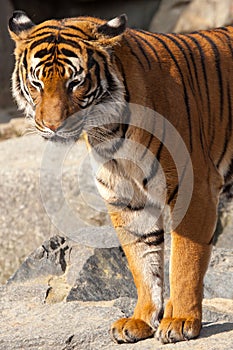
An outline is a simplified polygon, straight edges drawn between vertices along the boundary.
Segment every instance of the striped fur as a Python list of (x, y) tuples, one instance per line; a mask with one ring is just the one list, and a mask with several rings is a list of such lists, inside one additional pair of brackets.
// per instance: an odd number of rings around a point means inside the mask
[[(126, 15), (121, 16), (107, 22), (96, 18), (84, 17), (47, 21), (35, 26), (24, 12), (16, 11), (10, 21), (9, 26), (10, 33), (16, 45), (15, 54), (16, 61), (13, 76), (13, 95), (19, 106), (32, 121), (39, 133), (49, 140), (62, 142), (77, 139), (85, 132), (88, 145), (92, 151), (92, 161), (98, 189), (108, 205), (109, 212), (127, 257), (138, 292), (138, 300), (133, 317), (116, 321), (111, 328), (111, 336), (115, 342), (133, 342), (152, 336), (156, 330), (158, 338), (164, 343), (190, 339), (198, 336), (201, 326), (203, 280), (211, 250), (211, 243), (216, 221), (219, 193), (226, 182), (231, 178), (233, 153), (232, 116), (233, 96), (233, 26), (186, 34), (158, 34), (126, 28)], [(173, 221), (170, 278), (171, 295), (163, 316), (163, 276), (164, 210), (170, 208)], [(191, 193), (189, 206), (185, 206), (187, 192)], [(192, 172), (187, 171), (192, 163)], [(184, 190), (179, 198), (183, 186)]]

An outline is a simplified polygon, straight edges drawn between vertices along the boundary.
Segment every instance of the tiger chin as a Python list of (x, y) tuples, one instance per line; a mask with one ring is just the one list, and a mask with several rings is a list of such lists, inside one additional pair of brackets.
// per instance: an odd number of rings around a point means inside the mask
[[(15, 11), (9, 22), (9, 32), (15, 43), (15, 67), (12, 79), (12, 92), (18, 105), (31, 120), (34, 126), (43, 137), (53, 141), (77, 140), (82, 132), (86, 132), (86, 141), (93, 154), (93, 160), (99, 167), (96, 176), (97, 186), (107, 205), (111, 219), (126, 255), (137, 289), (138, 299), (133, 315), (116, 321), (111, 328), (111, 338), (118, 343), (130, 343), (155, 336), (164, 344), (192, 339), (198, 336), (201, 330), (202, 314), (203, 281), (211, 253), (213, 233), (216, 225), (219, 196), (225, 183), (231, 179), (233, 152), (232, 118), (233, 94), (233, 30), (231, 26), (185, 34), (170, 34), (154, 33), (127, 28), (127, 18), (125, 14), (108, 21), (90, 17), (66, 18), (62, 20), (49, 20), (36, 26), (23, 11)], [(166, 208), (170, 208), (171, 218), (170, 297), (164, 309), (163, 288), (164, 232), (166, 224), (164, 214)]]

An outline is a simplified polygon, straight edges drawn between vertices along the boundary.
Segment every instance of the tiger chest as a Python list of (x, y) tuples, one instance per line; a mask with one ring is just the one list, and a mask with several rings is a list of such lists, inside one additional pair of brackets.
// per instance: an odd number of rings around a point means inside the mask
[(164, 179), (162, 174), (158, 172), (158, 173), (146, 187), (143, 183), (145, 175), (141, 168), (128, 160), (122, 159), (114, 159), (101, 164), (96, 165), (95, 172), (96, 184), (100, 194), (103, 197), (107, 204), (109, 213), (115, 226), (114, 220), (117, 218), (117, 224), (118, 226), (120, 221), (120, 226), (137, 236), (143, 234), (154, 231), (154, 230), (158, 229), (158, 222), (165, 206), (166, 190)]

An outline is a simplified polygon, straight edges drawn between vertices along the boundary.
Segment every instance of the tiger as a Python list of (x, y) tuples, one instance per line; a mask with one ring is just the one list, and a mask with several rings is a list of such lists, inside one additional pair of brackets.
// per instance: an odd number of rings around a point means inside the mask
[[(192, 339), (199, 336), (202, 324), (203, 281), (210, 259), (216, 222), (219, 197), (224, 187), (231, 179), (233, 168), (232, 108), (233, 104), (233, 27), (229, 26), (183, 34), (171, 33), (153, 33), (145, 30), (128, 28), (126, 14), (107, 20), (87, 16), (48, 20), (35, 25), (24, 11), (15, 11), (9, 22), (9, 33), (15, 44), (15, 66), (12, 77), (12, 93), (19, 107), (32, 122), (38, 133), (49, 142), (76, 142), (83, 133), (93, 161), (98, 170), (95, 174), (96, 185), (103, 198), (125, 254), (137, 289), (137, 302), (132, 316), (119, 319), (112, 324), (109, 334), (115, 343), (132, 343), (151, 337), (156, 338), (165, 344)], [(171, 237), (170, 272), (170, 297), (164, 302), (164, 238), (166, 231), (165, 212), (170, 211), (171, 222), (169, 233)]]

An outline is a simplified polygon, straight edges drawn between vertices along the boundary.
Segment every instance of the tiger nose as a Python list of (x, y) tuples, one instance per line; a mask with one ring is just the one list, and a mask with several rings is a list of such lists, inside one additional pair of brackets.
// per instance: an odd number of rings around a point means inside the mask
[(51, 130), (55, 132), (60, 126), (61, 124), (60, 122), (56, 123), (55, 123), (52, 121), (43, 121), (43, 125)]

